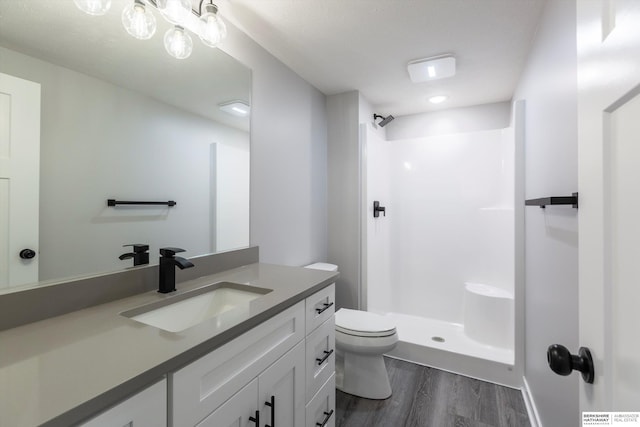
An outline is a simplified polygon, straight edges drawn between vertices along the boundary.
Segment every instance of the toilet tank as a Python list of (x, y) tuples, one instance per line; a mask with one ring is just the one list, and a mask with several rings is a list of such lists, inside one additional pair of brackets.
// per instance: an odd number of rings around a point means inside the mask
[(304, 268), (305, 268), (328, 271), (338, 271), (338, 266), (334, 264), (319, 262), (305, 266)]

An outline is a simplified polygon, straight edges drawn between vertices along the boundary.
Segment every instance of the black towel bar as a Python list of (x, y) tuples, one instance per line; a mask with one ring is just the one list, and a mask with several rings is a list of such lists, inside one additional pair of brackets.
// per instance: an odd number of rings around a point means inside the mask
[(107, 199), (107, 206), (112, 207), (119, 205), (163, 205), (171, 207), (176, 205), (178, 203), (172, 200), (166, 201), (121, 201), (113, 199)]
[(525, 203), (526, 206), (539, 206), (540, 208), (544, 208), (548, 205), (572, 205), (573, 208), (578, 208), (578, 192), (572, 194), (572, 196), (557, 196), (526, 200)]

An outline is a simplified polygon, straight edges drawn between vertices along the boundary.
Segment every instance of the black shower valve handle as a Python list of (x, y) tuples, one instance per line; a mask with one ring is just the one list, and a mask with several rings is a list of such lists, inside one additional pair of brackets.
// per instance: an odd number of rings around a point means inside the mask
[(373, 214), (374, 218), (378, 218), (381, 211), (384, 214), (382, 215), (386, 217), (386, 208), (382, 206), (380, 206), (380, 202), (378, 201), (374, 201), (373, 204)]

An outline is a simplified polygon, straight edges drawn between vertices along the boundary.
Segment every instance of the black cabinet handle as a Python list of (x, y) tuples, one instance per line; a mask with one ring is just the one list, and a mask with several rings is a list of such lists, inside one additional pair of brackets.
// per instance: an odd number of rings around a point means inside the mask
[(260, 421), (259, 410), (256, 410), (255, 413), (255, 417), (249, 417), (249, 421), (251, 421), (255, 423), (257, 427), (261, 427), (259, 425)]
[(332, 302), (330, 303), (323, 303), (323, 308), (317, 308), (315, 309), (318, 315), (322, 313), (335, 304)]
[(265, 424), (265, 427), (275, 427), (275, 397), (273, 394), (270, 401), (265, 402), (265, 405), (271, 408), (271, 425)]
[(330, 356), (334, 351), (333, 349), (329, 351), (324, 351), (324, 355), (325, 354), (322, 358), (316, 358), (317, 363), (318, 365), (322, 365)]
[(594, 366), (590, 351), (585, 347), (580, 347), (578, 355), (572, 355), (566, 347), (558, 344), (552, 344), (547, 351), (547, 357), (548, 363), (553, 372), (559, 375), (568, 376), (573, 370), (577, 370), (582, 373), (582, 377), (584, 381), (590, 384), (594, 383)]
[(320, 427), (324, 427), (326, 425), (333, 414), (334, 412), (334, 410), (330, 410), (329, 412), (324, 411), (325, 419), (320, 423), (316, 423), (316, 426)]

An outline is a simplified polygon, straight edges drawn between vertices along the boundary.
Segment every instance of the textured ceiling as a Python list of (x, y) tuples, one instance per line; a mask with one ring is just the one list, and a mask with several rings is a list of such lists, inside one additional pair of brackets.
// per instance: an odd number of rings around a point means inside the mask
[[(510, 100), (523, 67), (545, 0), (220, 0), (221, 13), (279, 59), (325, 94), (334, 94), (357, 89), (383, 114), (400, 115), (456, 107)], [(450, 52), (456, 56), (458, 71), (455, 77), (426, 83), (414, 84), (409, 81), (406, 65), (410, 60), (437, 55)], [(427, 97), (438, 94), (448, 95), (449, 100), (437, 106), (427, 103)]]
[[(327, 95), (358, 89), (374, 106), (379, 113), (399, 115), (510, 100), (519, 77), (545, 0), (215, 0), (225, 18), (237, 26), (306, 80)], [(248, 77), (249, 71), (235, 72), (232, 61), (227, 61), (219, 78), (212, 78), (211, 65), (205, 62), (220, 52), (208, 50), (196, 39), (193, 56), (185, 61), (176, 61), (165, 54), (161, 45), (165, 22), (157, 14), (159, 30), (152, 40), (141, 42), (125, 34), (119, 22), (121, 8), (130, 0), (114, 0), (110, 15), (103, 17), (91, 17), (78, 11), (71, 0), (26, 1), (22, 0), (0, 0), (0, 45), (20, 50), (132, 87), (165, 101), (184, 106), (237, 127), (248, 128), (248, 124), (220, 115), (213, 106), (219, 102), (249, 96), (235, 76)], [(456, 56), (458, 69), (455, 77), (436, 81), (414, 84), (409, 80), (406, 64), (411, 60), (450, 52)], [(450, 99), (436, 106), (427, 102), (428, 96), (446, 94)], [(195, 84), (182, 87), (161, 84), (168, 79), (188, 80)], [(143, 59), (144, 63), (132, 62), (133, 57)], [(204, 86), (211, 91), (198, 91)]]

